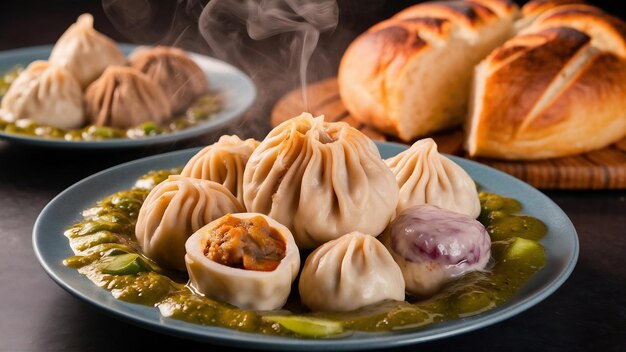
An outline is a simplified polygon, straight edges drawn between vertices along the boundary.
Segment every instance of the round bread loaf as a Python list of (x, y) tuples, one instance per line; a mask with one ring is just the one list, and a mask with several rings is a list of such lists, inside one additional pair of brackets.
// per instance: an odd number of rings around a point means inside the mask
[(594, 7), (577, 4), (555, 7), (541, 14), (515, 37), (493, 52), (476, 68), (473, 89), (470, 116), (467, 126), (466, 148), (472, 156), (481, 156), (508, 159), (539, 159), (577, 154), (604, 147), (626, 136), (626, 24)]
[(495, 48), (514, 35), (514, 22), (519, 12), (515, 3), (505, 0), (468, 0), (456, 1), (427, 2), (407, 8), (390, 19), (376, 25), (356, 39), (347, 50), (341, 61), (338, 74), (339, 89), (343, 103), (353, 116), (363, 122), (406, 141), (439, 130), (461, 124), (465, 120), (473, 67)]

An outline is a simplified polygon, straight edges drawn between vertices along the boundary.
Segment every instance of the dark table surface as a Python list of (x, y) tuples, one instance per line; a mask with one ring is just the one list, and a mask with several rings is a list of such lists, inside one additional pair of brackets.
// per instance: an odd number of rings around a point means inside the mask
[[(280, 94), (296, 84), (296, 80), (283, 77), (281, 84), (264, 89), (268, 77), (252, 73), (262, 93), (255, 104), (237, 124), (198, 139), (161, 147), (117, 152), (83, 152), (37, 148), (0, 141), (0, 351), (105, 351), (133, 349), (147, 345), (188, 350), (212, 350), (216, 347), (153, 332), (112, 318), (65, 292), (48, 277), (37, 261), (32, 249), (31, 234), (35, 219), (47, 202), (64, 189), (88, 175), (126, 161), (171, 150), (211, 143), (223, 133), (237, 133), (245, 137), (261, 137), (269, 130), (268, 117), (272, 105)], [(576, 227), (580, 241), (580, 256), (575, 270), (567, 282), (549, 298), (521, 314), (493, 326), (443, 340), (402, 348), (398, 350), (459, 351), (490, 350), (513, 351), (626, 351), (626, 190), (615, 191), (550, 191), (544, 192), (567, 213)], [(29, 6), (0, 10), (5, 15), (0, 23), (0, 50), (53, 42), (79, 13), (89, 11), (95, 14), (97, 27), (117, 40), (128, 40), (108, 22), (98, 2), (52, 1), (38, 1)], [(335, 67), (340, 53), (354, 35), (375, 21), (392, 13), (407, 2), (390, 7), (386, 5), (367, 5), (347, 13), (348, 17), (332, 35), (321, 38), (320, 53), (312, 59), (313, 79), (334, 73), (323, 68)], [(39, 31), (31, 29), (20, 30), (15, 26), (25, 20), (41, 24)], [(245, 68), (246, 63), (234, 62)], [(48, 28), (42, 35), (41, 27)]]

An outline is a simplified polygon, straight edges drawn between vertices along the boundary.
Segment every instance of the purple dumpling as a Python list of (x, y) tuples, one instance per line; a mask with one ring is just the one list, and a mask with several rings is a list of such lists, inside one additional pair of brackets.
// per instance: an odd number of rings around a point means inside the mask
[(489, 261), (491, 240), (489, 235), (484, 226), (476, 220), (466, 215), (429, 205), (419, 205), (405, 209), (391, 223), (382, 240), (402, 270), (405, 279), (407, 292), (417, 296), (429, 296), (437, 292), (442, 285), (454, 278), (471, 271), (483, 270)]

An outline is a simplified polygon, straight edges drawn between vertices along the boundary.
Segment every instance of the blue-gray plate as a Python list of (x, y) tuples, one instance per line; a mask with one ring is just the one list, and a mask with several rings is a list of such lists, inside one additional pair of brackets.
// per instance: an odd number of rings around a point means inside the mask
[[(0, 131), (0, 138), (16, 142), (47, 147), (86, 149), (128, 148), (170, 143), (198, 136), (207, 133), (235, 120), (252, 105), (256, 96), (256, 88), (251, 79), (244, 73), (238, 69), (224, 62), (205, 56), (189, 52), (190, 57), (197, 63), (207, 76), (211, 89), (219, 94), (222, 99), (222, 107), (212, 118), (197, 125), (180, 131), (154, 136), (136, 139), (125, 138), (96, 141), (70, 141), (9, 133)], [(17, 65), (25, 66), (36, 60), (47, 60), (53, 47), (48, 45), (11, 50), (0, 52), (0, 73), (4, 73)], [(123, 44), (119, 46), (126, 55), (132, 52), (137, 46)]]
[[(211, 343), (270, 349), (315, 350), (358, 350), (397, 346), (439, 339), (484, 327), (511, 317), (535, 305), (553, 293), (567, 278), (574, 268), (578, 255), (578, 238), (574, 227), (564, 212), (553, 202), (539, 191), (517, 179), (481, 164), (455, 157), (450, 157), (465, 169), (485, 190), (514, 198), (522, 203), (524, 212), (543, 220), (550, 231), (541, 242), (546, 250), (548, 259), (545, 267), (539, 272), (506, 304), (472, 317), (436, 324), (418, 330), (378, 333), (356, 333), (343, 339), (317, 340), (287, 338), (240, 332), (224, 328), (198, 325), (162, 317), (157, 308), (128, 303), (114, 299), (110, 292), (96, 286), (74, 269), (63, 266), (62, 260), (73, 254), (63, 233), (66, 228), (81, 220), (80, 211), (93, 205), (99, 200), (117, 191), (131, 188), (135, 180), (150, 170), (183, 166), (199, 149), (188, 149), (133, 161), (102, 171), (75, 184), (56, 197), (43, 209), (36, 222), (33, 234), (33, 243), (36, 254), (47, 273), (62, 287), (79, 298), (101, 309), (137, 325), (162, 332)], [(407, 147), (389, 143), (378, 143), (382, 156), (389, 157), (402, 151)]]

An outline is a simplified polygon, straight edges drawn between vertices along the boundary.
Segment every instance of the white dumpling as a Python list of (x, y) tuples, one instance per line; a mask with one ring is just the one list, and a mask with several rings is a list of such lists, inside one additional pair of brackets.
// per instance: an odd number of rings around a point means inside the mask
[(16, 79), (11, 85), (8, 91), (2, 99), (1, 107), (4, 111), (9, 113), (14, 120), (21, 119), (29, 119), (45, 125), (65, 129), (80, 128), (85, 122), (82, 91), (80, 85), (70, 72), (60, 67), (55, 67), (44, 61), (34, 61)]
[(130, 67), (118, 66), (109, 66), (99, 78), (88, 86), (85, 92), (85, 108), (86, 114), (91, 123), (97, 126), (106, 126), (124, 129), (132, 128), (146, 122), (153, 122), (158, 125), (168, 122), (172, 115), (169, 101), (160, 87), (151, 81), (142, 73)]
[(302, 270), (299, 283), (299, 290), (302, 303), (314, 311), (351, 311), (372, 304), (386, 300), (392, 300), (403, 301), (405, 296), (405, 283), (400, 269), (384, 245), (374, 237), (357, 232), (352, 232), (332, 241), (325, 243), (309, 255)]
[(376, 146), (367, 136), (343, 122), (325, 122), (323, 116), (313, 117), (306, 112), (281, 124), (272, 130), (251, 155), (244, 173), (244, 202), (248, 211), (264, 213), (290, 228), (300, 248), (314, 248), (351, 231), (358, 231), (376, 236), (381, 233), (394, 215), (398, 197), (398, 188), (393, 175), (382, 159)]
[(123, 65), (125, 62), (125, 57), (113, 40), (98, 32), (93, 27), (93, 16), (90, 14), (83, 14), (77, 18), (77, 22), (71, 25), (59, 39), (52, 50), (49, 60), (51, 64), (65, 68), (75, 76), (83, 88), (84, 88), (101, 75), (108, 65)]
[(136, 225), (136, 237), (145, 255), (165, 267), (181, 270), (185, 270), (185, 243), (192, 234), (210, 222), (229, 213), (238, 213), (244, 210), (242, 206), (230, 192), (220, 184), (210, 181), (196, 179), (180, 176), (170, 176), (167, 180), (154, 187), (149, 193), (141, 207)]
[(387, 159), (386, 162), (395, 176), (400, 189), (400, 195), (397, 209), (398, 213), (411, 206), (425, 204), (430, 204), (476, 218), (480, 215), (481, 208), (476, 185), (469, 175), (458, 165), (438, 152), (436, 143), (430, 137), (416, 142), (408, 149), (394, 157)]
[(286, 302), (300, 266), (300, 255), (291, 232), (284, 226), (265, 215), (252, 213), (229, 214), (223, 218), (215, 220), (192, 235), (186, 242), (186, 263), (191, 285), (196, 291), (219, 301), (229, 303), (243, 309), (270, 310), (281, 308)]
[(259, 142), (253, 139), (242, 140), (236, 135), (230, 136), (223, 136), (215, 143), (204, 148), (192, 157), (182, 170), (181, 175), (196, 178), (213, 181), (222, 184), (234, 194), (243, 205), (243, 176), (245, 167), (248, 160), (254, 149), (258, 146)]
[(485, 227), (478, 221), (466, 215), (429, 205), (419, 205), (406, 209), (397, 216), (381, 239), (400, 267), (405, 280), (407, 292), (420, 297), (430, 296), (440, 290), (443, 285), (451, 280), (471, 271), (483, 270), (489, 261), (491, 253), (491, 239)]

